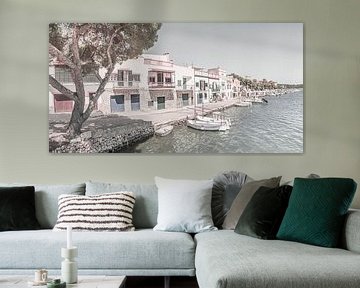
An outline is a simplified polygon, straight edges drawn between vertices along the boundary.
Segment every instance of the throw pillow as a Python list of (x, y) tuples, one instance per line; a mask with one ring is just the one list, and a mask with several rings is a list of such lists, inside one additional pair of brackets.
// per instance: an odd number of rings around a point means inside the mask
[(234, 230), (236, 225), (239, 220), (242, 213), (252, 197), (258, 189), (262, 186), (272, 188), (278, 187), (282, 176), (272, 178), (254, 181), (244, 184), (237, 196), (234, 200), (229, 211), (225, 217), (223, 225), (223, 229)]
[(171, 231), (195, 233), (213, 230), (216, 230), (213, 224), (211, 213), (211, 203), (213, 180), (198, 181), (192, 180), (174, 180), (155, 177), (155, 182), (158, 189), (158, 200), (159, 210), (157, 220), (157, 224), (154, 228), (154, 230), (166, 231)]
[(218, 175), (214, 178), (214, 183), (212, 191), (212, 201), (211, 205), (212, 213), (214, 224), (217, 228), (221, 228), (224, 221), (225, 217), (229, 210), (235, 198), (239, 192), (244, 183), (253, 180), (244, 173), (235, 171), (228, 171), (230, 172), (225, 172)]
[(136, 229), (151, 228), (155, 226), (157, 222), (158, 208), (158, 192), (155, 183), (151, 184), (141, 184), (119, 183), (86, 182), (86, 195), (96, 195), (120, 191), (130, 191), (134, 193), (136, 200), (134, 207), (133, 214), (133, 223)]
[(327, 178), (311, 179), (295, 178), (294, 183), (294, 187), (289, 201), (289, 205), (277, 235), (277, 239), (295, 241), (319, 246), (330, 247), (336, 247), (339, 241), (344, 220), (356, 190), (356, 184), (352, 179), (344, 178)]
[(134, 229), (132, 221), (132, 213), (135, 202), (135, 198), (132, 192), (118, 192), (116, 193), (108, 193), (100, 195), (90, 196), (85, 196), (63, 195), (59, 196), (59, 210), (58, 219), (54, 229), (55, 231), (64, 230), (70, 225), (74, 231), (133, 231)]
[[(299, 177), (302, 178), (309, 178), (311, 179), (320, 178), (320, 176), (318, 174), (312, 173), (310, 174), (305, 177)], [(283, 185), (287, 185), (294, 186), (294, 179), (290, 180), (292, 181), (288, 181), (284, 183), (283, 184)]]
[(277, 233), (286, 210), (292, 189), (292, 186), (285, 185), (277, 188), (260, 187), (253, 196), (242, 214), (236, 226), (235, 231), (236, 233), (262, 239), (275, 239)]
[(30, 230), (39, 229), (40, 226), (36, 218), (35, 209), (35, 190), (33, 186), (29, 186), (25, 187), (0, 187), (0, 231), (25, 230)]

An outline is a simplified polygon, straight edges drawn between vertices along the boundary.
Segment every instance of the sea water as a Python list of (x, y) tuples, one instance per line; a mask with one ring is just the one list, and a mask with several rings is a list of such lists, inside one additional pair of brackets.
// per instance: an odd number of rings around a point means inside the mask
[(155, 136), (142, 143), (130, 148), (127, 152), (148, 153), (205, 153), (209, 154), (216, 153), (303, 153), (303, 90), (286, 94), (279, 96), (271, 96), (264, 98), (269, 102), (266, 104), (254, 104), (250, 107), (232, 107), (227, 109), (223, 112), (225, 116), (231, 119), (232, 127), (226, 132), (214, 131), (203, 131), (195, 130), (186, 126), (186, 125), (175, 127), (172, 133), (164, 137)]

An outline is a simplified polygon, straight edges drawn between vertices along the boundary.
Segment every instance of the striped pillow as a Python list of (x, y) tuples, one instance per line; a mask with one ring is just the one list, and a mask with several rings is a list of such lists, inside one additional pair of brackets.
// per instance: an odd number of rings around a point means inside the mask
[(63, 194), (58, 197), (58, 206), (59, 210), (57, 222), (54, 228), (55, 231), (66, 230), (68, 225), (72, 226), (73, 231), (133, 231), (134, 227), (132, 221), (132, 213), (135, 202), (135, 197), (133, 193), (125, 191), (123, 192), (107, 193), (99, 195), (86, 196), (70, 195)]

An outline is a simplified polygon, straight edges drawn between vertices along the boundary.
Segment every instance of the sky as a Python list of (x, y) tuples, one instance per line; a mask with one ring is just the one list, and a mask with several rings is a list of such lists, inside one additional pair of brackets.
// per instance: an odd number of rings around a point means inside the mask
[(279, 83), (298, 84), (303, 84), (303, 23), (163, 23), (158, 33), (158, 40), (153, 47), (145, 52), (157, 54), (170, 53), (170, 57), (177, 65), (193, 65), (197, 67), (210, 68), (219, 67), (226, 70), (228, 74), (235, 73), (241, 76), (250, 76), (251, 78), (272, 80)]

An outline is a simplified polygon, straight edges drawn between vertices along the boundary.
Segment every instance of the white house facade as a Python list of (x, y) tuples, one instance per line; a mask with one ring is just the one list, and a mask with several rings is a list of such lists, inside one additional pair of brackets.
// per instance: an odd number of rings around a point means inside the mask
[[(105, 114), (116, 113), (124, 113), (140, 111), (149, 111), (169, 109), (177, 109), (188, 106), (240, 97), (241, 86), (239, 80), (230, 75), (226, 76), (226, 71), (218, 67), (209, 69), (174, 64), (169, 54), (165, 53), (161, 55), (149, 54), (144, 54), (135, 59), (130, 59), (120, 64), (116, 64), (110, 79), (105, 87), (105, 91), (98, 99), (95, 109), (99, 110)], [(60, 93), (49, 84), (49, 113), (56, 113), (72, 112), (73, 107), (73, 101)], [(68, 89), (75, 91), (70, 71), (67, 67), (53, 60), (49, 67), (49, 74), (53, 76)], [(87, 75), (84, 79), (84, 85), (86, 97), (85, 105), (89, 102), (89, 97), (98, 89), (99, 81), (95, 75)], [(102, 77), (106, 74), (106, 69), (100, 69), (99, 73)]]

